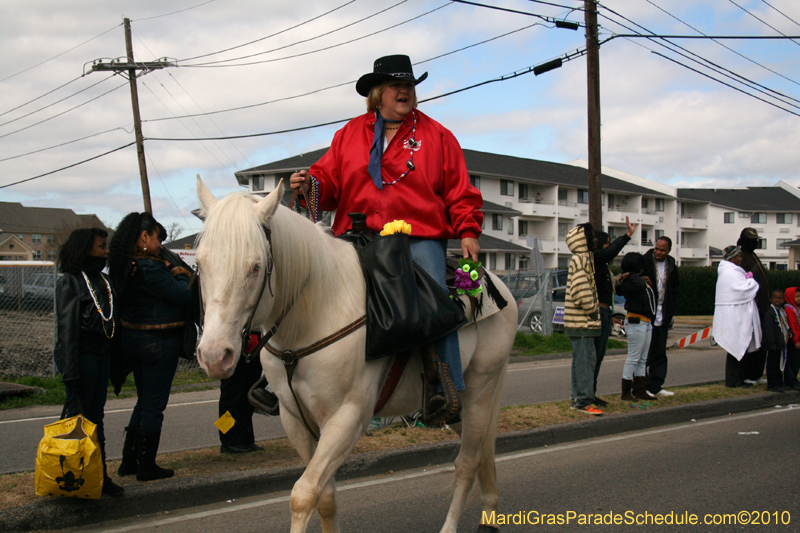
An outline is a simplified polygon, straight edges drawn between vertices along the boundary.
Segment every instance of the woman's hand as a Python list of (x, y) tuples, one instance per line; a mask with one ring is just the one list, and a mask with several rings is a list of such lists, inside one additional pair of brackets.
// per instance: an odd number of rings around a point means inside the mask
[(301, 188), (305, 190), (308, 186), (310, 180), (308, 171), (302, 170), (297, 172), (296, 172), (291, 175), (289, 184), (292, 189), (296, 189)]
[(478, 260), (478, 254), (480, 251), (480, 246), (476, 238), (467, 237), (462, 239), (461, 242), (462, 253), (464, 258), (469, 258), (477, 263)]

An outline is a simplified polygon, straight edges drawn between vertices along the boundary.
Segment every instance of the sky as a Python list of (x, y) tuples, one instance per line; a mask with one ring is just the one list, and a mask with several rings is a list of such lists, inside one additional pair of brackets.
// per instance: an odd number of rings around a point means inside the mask
[[(78, 213), (95, 213), (111, 228), (127, 213), (144, 209), (137, 157), (135, 142), (129, 82), (120, 75), (92, 70), (92, 64), (126, 56), (123, 17), (131, 20), (132, 47), (137, 61), (169, 60), (177, 65), (142, 75), (136, 79), (154, 216), (166, 226), (178, 222), (189, 235), (202, 225), (189, 211), (198, 206), (194, 176), (199, 173), (217, 197), (239, 189), (233, 173), (327, 146), (341, 124), (314, 128), (307, 127), (353, 117), (365, 112), (364, 99), (355, 93), (355, 82), (381, 55), (409, 54), (417, 77), (427, 71), (430, 77), (416, 88), (420, 101), (515, 73), (521, 75), (422, 103), (419, 108), (451, 130), (464, 148), (561, 163), (588, 158), (585, 31), (554, 28), (554, 19), (584, 23), (583, 1), (482, 0), (478, 2), (528, 15), (444, 0), (170, 0), (69, 0), (7, 1), (0, 4), (0, 195), (0, 201), (19, 202), (26, 206), (71, 208)], [(800, 187), (800, 40), (644, 39), (616, 35), (800, 36), (800, 3), (795, 0), (602, 0), (599, 5), (602, 144), (602, 165), (677, 187), (772, 186), (780, 179)], [(526, 71), (560, 56), (564, 66), (537, 76)], [(262, 134), (302, 128), (293, 132), (223, 140), (196, 139)]]

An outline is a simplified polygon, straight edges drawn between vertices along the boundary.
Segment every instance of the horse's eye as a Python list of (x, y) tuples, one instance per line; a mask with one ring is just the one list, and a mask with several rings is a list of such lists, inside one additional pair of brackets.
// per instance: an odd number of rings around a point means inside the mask
[(252, 274), (258, 274), (260, 271), (260, 266), (259, 264), (255, 264), (252, 269)]

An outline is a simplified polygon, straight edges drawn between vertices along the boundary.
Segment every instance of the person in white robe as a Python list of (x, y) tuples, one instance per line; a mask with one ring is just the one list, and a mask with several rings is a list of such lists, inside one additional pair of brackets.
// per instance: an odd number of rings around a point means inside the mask
[(728, 360), (726, 364), (726, 387), (738, 387), (746, 385), (741, 378), (739, 363), (746, 353), (760, 349), (761, 335), (760, 319), (755, 299), (759, 286), (758, 282), (740, 266), (742, 260), (741, 249), (737, 246), (730, 246), (725, 249), (725, 259), (719, 264), (715, 298), (715, 308), (712, 329), (712, 334), (715, 341), (728, 352)]

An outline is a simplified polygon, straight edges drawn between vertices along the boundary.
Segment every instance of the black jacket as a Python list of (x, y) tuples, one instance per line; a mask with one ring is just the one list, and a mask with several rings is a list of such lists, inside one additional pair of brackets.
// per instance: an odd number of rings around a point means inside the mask
[[(771, 304), (762, 318), (762, 333), (763, 337), (762, 344), (765, 349), (770, 350), (782, 350), (786, 345), (785, 339), (779, 323), (775, 307)], [(788, 320), (786, 326), (789, 330)]]
[(594, 251), (595, 280), (596, 284), (599, 302), (611, 306), (613, 303), (613, 298), (614, 288), (611, 274), (608, 268), (608, 264), (612, 262), (619, 254), (622, 248), (632, 239), (626, 234), (616, 238), (609, 246), (603, 249)]
[[(111, 346), (112, 322), (104, 322), (98, 312), (83, 276), (66, 273), (58, 280), (56, 287), (57, 339), (55, 354), (56, 363), (64, 382), (73, 382), (80, 379), (79, 354), (88, 353), (99, 355), (107, 355)], [(102, 272), (86, 272), (104, 315), (108, 316), (110, 310), (108, 290)], [(116, 322), (116, 315), (111, 319)]]
[(747, 272), (753, 272), (753, 277), (759, 284), (759, 289), (756, 295), (756, 303), (761, 316), (769, 309), (770, 305), (769, 299), (770, 289), (765, 269), (756, 254), (742, 250), (743, 261), (741, 267)]
[(647, 317), (652, 321), (655, 317), (655, 307), (657, 304), (657, 296), (654, 290), (649, 288), (644, 279), (635, 273), (630, 273), (616, 288), (616, 293), (626, 298), (625, 307), (626, 311)]
[[(679, 293), (679, 280), (678, 269), (674, 259), (667, 254), (666, 260), (666, 275), (665, 292), (662, 313), (662, 326), (671, 326), (677, 309)], [(642, 275), (650, 278), (657, 296), (657, 270), (656, 263), (652, 249), (644, 253), (645, 263), (644, 269)]]

